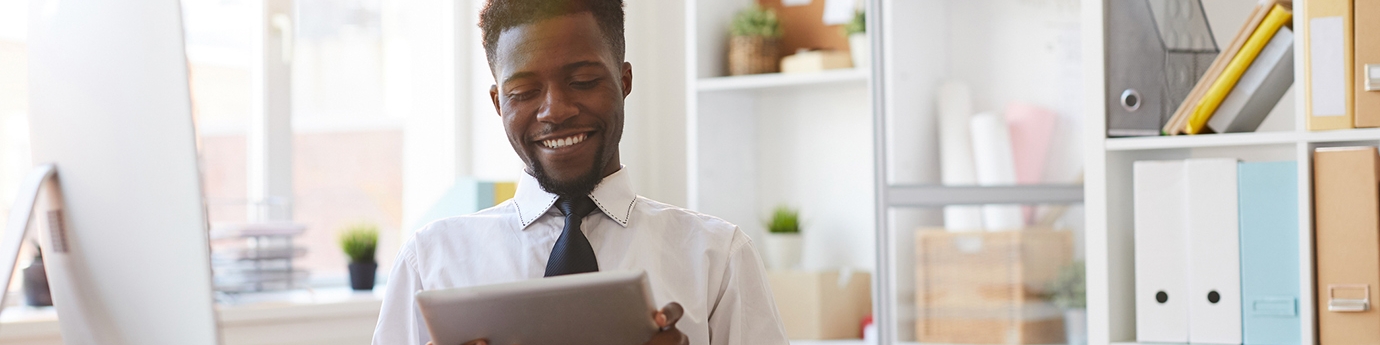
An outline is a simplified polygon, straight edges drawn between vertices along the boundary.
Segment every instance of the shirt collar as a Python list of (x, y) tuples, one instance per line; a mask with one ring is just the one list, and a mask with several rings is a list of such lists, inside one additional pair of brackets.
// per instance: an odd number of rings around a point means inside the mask
[[(626, 167), (621, 167), (618, 171), (604, 178), (588, 196), (590, 197), (601, 211), (623, 227), (628, 227), (631, 211), (637, 195), (632, 190)], [(516, 205), (520, 223), (523, 229), (534, 222), (549, 210), (559, 197), (542, 189), (536, 179), (529, 174), (523, 173), (520, 179), (513, 199)]]

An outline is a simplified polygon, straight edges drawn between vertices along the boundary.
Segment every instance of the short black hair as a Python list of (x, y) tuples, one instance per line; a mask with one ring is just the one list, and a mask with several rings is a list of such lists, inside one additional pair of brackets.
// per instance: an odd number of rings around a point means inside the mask
[(502, 32), (511, 28), (565, 15), (587, 12), (592, 14), (616, 62), (623, 62), (625, 54), (624, 21), (623, 0), (489, 0), (481, 12), (479, 26), (481, 28), (486, 56), (492, 70), (495, 59), (496, 44)]

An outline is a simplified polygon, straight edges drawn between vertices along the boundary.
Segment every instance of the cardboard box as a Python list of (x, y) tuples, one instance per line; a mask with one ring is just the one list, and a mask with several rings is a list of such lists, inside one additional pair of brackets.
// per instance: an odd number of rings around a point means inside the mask
[(844, 339), (860, 339), (862, 321), (871, 314), (871, 278), (869, 273), (856, 271), (850, 272), (833, 271), (773, 271), (768, 273), (770, 284), (779, 313), (789, 339), (797, 340)]
[(1329, 147), (1316, 149), (1313, 158), (1314, 209), (1315, 213), (1316, 297), (1318, 340), (1320, 344), (1380, 344), (1380, 313), (1372, 304), (1380, 298), (1380, 236), (1380, 155), (1375, 147)]
[(917, 342), (924, 343), (982, 344), (1052, 344), (1065, 342), (1062, 310), (1042, 298), (1062, 267), (1072, 262), (1073, 250), (1071, 232), (1034, 229), (1018, 231), (953, 233), (936, 229), (919, 231), (916, 235), (916, 260)]
[(780, 65), (781, 73), (807, 73), (818, 72), (831, 69), (838, 69), (849, 68), (853, 66), (849, 52), (845, 51), (823, 50), (817, 50), (813, 51), (804, 51), (782, 58)]

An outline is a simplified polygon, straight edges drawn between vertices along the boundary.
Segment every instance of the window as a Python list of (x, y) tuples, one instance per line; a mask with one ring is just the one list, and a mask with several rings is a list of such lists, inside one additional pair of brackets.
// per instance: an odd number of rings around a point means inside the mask
[[(381, 231), (378, 258), (386, 271), (398, 246), (397, 231), (401, 223), (401, 194), (402, 120), (386, 117), (383, 105), (382, 43), (379, 0), (338, 1), (296, 0), (291, 79), (291, 177), (292, 195), (268, 203), (291, 211), (291, 220), (308, 227), (294, 242), (306, 248), (306, 255), (294, 261), (296, 268), (310, 271), (314, 285), (342, 286), (345, 279), (346, 259), (336, 243), (338, 232), (344, 227), (360, 223), (376, 224)], [(253, 92), (260, 92), (253, 77), (259, 33), (254, 26), (262, 0), (185, 0), (183, 5), (194, 100), (198, 121), (206, 194), (211, 224), (228, 224), (254, 221), (250, 211), (259, 202), (248, 197), (251, 183), (248, 123), (255, 114)]]
[[(31, 166), (28, 147), (27, 108), (27, 54), (25, 41), (27, 21), (27, 1), (9, 1), (0, 3), (0, 224), (7, 224), (9, 212), (14, 201), (17, 185)], [(31, 256), (31, 249), (27, 245), (20, 254), (20, 268), (26, 266)], [(12, 288), (19, 289), (20, 274), (17, 270)], [(0, 293), (6, 293), (5, 287), (0, 287)], [(0, 233), (6, 231), (0, 227)]]

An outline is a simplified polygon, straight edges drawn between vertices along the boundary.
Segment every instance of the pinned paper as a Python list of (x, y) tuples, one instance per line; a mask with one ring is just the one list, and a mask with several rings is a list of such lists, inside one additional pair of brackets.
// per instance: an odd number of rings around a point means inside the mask
[(837, 25), (846, 24), (852, 21), (855, 9), (855, 0), (825, 0), (825, 7), (823, 15), (823, 22), (827, 25)]
[(813, 0), (782, 0), (782, 6), (802, 6), (809, 5)]

